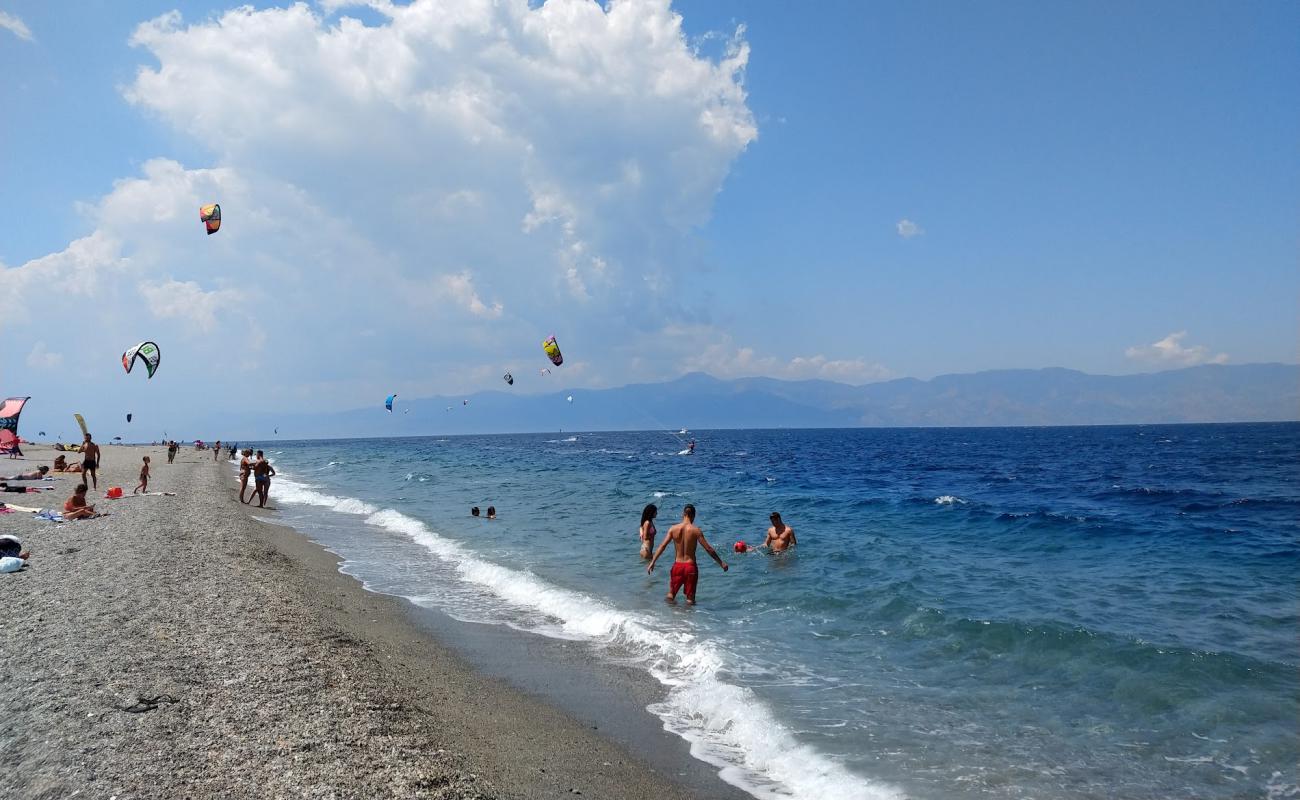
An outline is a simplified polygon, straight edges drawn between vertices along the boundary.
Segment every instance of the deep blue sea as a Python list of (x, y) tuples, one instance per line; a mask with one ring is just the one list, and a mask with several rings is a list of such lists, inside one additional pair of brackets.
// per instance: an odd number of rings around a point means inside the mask
[[(280, 473), (272, 493), (286, 520), (346, 558), (345, 569), (375, 590), (400, 595), (455, 617), (583, 643), (593, 660), (633, 666), (662, 688), (649, 710), (727, 780), (762, 798), (1300, 798), (1300, 568), (1300, 424), (1089, 428), (691, 431), (699, 449), (687, 456), (680, 432), (595, 433), (264, 443)], [(698, 523), (732, 566), (725, 574), (701, 554), (698, 607), (664, 603), (671, 557), (650, 577), (638, 555), (638, 514), (650, 502), (659, 504), (661, 538), (688, 501), (699, 508)], [(734, 541), (761, 542), (772, 509), (797, 530), (799, 547), (783, 555), (732, 553)], [(494, 523), (469, 516), (473, 505), (499, 509)]]

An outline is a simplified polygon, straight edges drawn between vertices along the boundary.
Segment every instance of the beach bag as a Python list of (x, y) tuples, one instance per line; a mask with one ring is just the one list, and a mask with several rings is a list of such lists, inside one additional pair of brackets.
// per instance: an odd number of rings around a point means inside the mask
[(27, 562), (20, 558), (14, 557), (4, 557), (0, 559), (0, 573), (10, 573), (20, 571)]
[(109, 499), (118, 499), (123, 497), (123, 489), (120, 487), (112, 487), (108, 489), (105, 497)]

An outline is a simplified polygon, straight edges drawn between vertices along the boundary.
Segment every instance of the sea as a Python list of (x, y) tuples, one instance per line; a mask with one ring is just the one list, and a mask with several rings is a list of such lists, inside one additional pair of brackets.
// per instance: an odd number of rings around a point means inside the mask
[[(263, 442), (279, 473), (271, 493), (281, 518), (342, 557), (343, 569), (369, 587), (461, 621), (564, 642), (591, 663), (636, 671), (654, 688), (644, 710), (727, 782), (758, 798), (1296, 798), (1300, 742), (1300, 423), (1049, 428), (646, 431)], [(671, 554), (651, 575), (637, 553), (641, 508), (656, 503), (660, 538), (692, 502), (705, 535), (731, 567), (725, 573), (701, 552), (698, 606), (665, 603)], [(795, 529), (799, 546), (782, 554), (734, 553), (735, 542), (761, 543), (773, 510)], [(499, 519), (473, 518), (469, 509), (491, 505)]]

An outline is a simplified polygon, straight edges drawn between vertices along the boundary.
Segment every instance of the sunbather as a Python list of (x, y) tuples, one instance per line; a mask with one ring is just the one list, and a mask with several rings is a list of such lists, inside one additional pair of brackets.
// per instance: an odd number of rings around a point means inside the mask
[(35, 470), (6, 477), (0, 477), (0, 480), (39, 480), (45, 477), (49, 470), (49, 467), (41, 466)]
[(76, 488), (73, 496), (65, 502), (63, 515), (65, 519), (72, 520), (92, 517), (96, 515), (93, 505), (86, 504), (86, 495), (88, 488), (85, 483), (80, 483)]

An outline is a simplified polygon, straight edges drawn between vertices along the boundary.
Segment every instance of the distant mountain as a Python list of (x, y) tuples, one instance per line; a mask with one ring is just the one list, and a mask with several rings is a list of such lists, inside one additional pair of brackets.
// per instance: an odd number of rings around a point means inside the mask
[(856, 387), (828, 381), (785, 381), (769, 378), (719, 379), (696, 372), (672, 381), (599, 390), (567, 389), (537, 396), (498, 391), (399, 402), (393, 415), (379, 407), (322, 415), (288, 415), (230, 420), (245, 436), (265, 437), (278, 427), (280, 438), (435, 435), (472, 433), (663, 429), (950, 426), (1012, 426), (1284, 421), (1300, 420), (1300, 364), (1204, 365), (1162, 372), (1120, 376), (1092, 375), (1070, 369), (1002, 370), (940, 376), (927, 381), (908, 378)]

